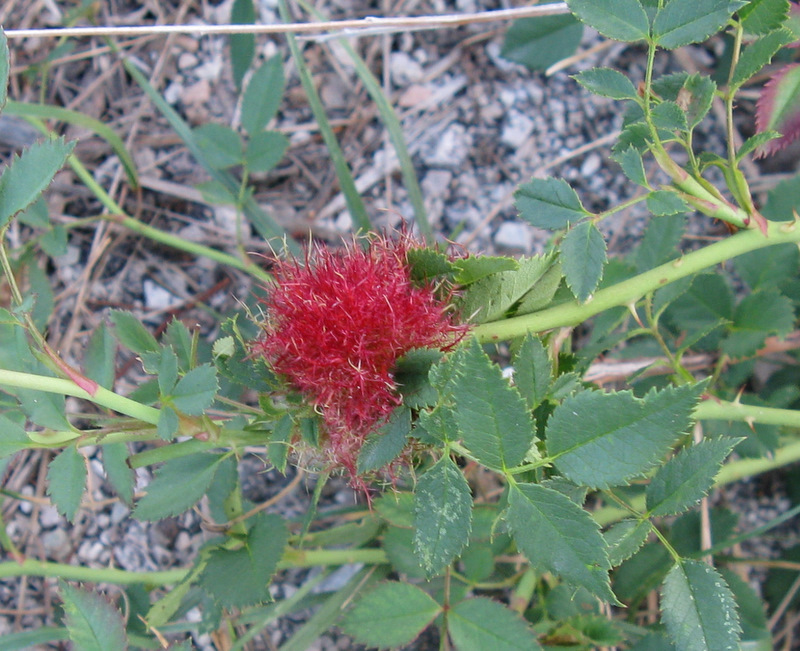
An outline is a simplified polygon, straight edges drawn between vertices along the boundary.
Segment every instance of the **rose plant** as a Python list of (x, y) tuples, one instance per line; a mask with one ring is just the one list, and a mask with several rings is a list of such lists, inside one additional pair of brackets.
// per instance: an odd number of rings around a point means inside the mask
[[(222, 648), (243, 649), (277, 618), (321, 601), (311, 592), (331, 568), (349, 564), (361, 567), (282, 648), (301, 649), (332, 625), (370, 647), (402, 648), (431, 626), (444, 649), (516, 649), (604, 647), (702, 649), (772, 648), (772, 633), (754, 590), (734, 571), (729, 549), (796, 516), (797, 507), (755, 530), (739, 528), (730, 512), (710, 508), (704, 499), (712, 489), (800, 460), (800, 401), (793, 366), (773, 374), (763, 387), (753, 379), (755, 360), (796, 328), (799, 227), (797, 214), (754, 200), (741, 164), (745, 157), (770, 151), (781, 133), (763, 129), (737, 147), (732, 124), (737, 91), (796, 39), (787, 2), (776, 0), (571, 0), (573, 16), (608, 38), (640, 45), (646, 62), (644, 82), (636, 85), (616, 69), (594, 67), (575, 76), (583, 88), (625, 104), (626, 118), (612, 157), (641, 192), (626, 204), (591, 214), (564, 179), (532, 179), (514, 195), (520, 218), (554, 234), (549, 254), (518, 259), (483, 256), (417, 242), (411, 232), (359, 235), (338, 249), (287, 244), (270, 271), (199, 246), (191, 250), (250, 273), (266, 286), (257, 316), (230, 318), (206, 358), (185, 325), (173, 320), (159, 340), (129, 312), (115, 311), (90, 340), (82, 370), (71, 367), (48, 344), (35, 295), (20, 288), (16, 270), (24, 261), (0, 246), (11, 303), (0, 312), (0, 383), (7, 395), (0, 419), (0, 453), (6, 466), (19, 451), (42, 448), (58, 451), (48, 468), (49, 496), (62, 514), (75, 519), (86, 485), (85, 447), (98, 446), (108, 481), (138, 520), (153, 521), (180, 514), (203, 500), (215, 532), (190, 567), (147, 574), (26, 559), (4, 532), (0, 576), (59, 576), (65, 615), (59, 627), (24, 634), (26, 642), (71, 639), (77, 648), (191, 648), (186, 632), (225, 632)], [(343, 474), (364, 500), (332, 526), (316, 520), (315, 506), (302, 524), (244, 500), (236, 463), (253, 448), (282, 473), (290, 463), (319, 475), (316, 499), (330, 474)], [(23, 218), (65, 161), (80, 170), (70, 142), (50, 137), (11, 161), (0, 179), (0, 226)], [(681, 72), (654, 77), (656, 53), (704, 41), (720, 31), (730, 35), (731, 69), (721, 87), (705, 74)], [(608, 260), (599, 221), (640, 201), (652, 215), (639, 247), (623, 260)], [(616, 390), (603, 390), (590, 382), (591, 363), (608, 351), (646, 351), (652, 360)], [(692, 135), (718, 98), (727, 113), (727, 153), (695, 151)], [(697, 250), (678, 249), (689, 211), (728, 223), (731, 234)], [(152, 379), (130, 397), (113, 391), (116, 343), (133, 352)], [(768, 89), (782, 115), (759, 124), (792, 125), (799, 97), (788, 72)], [(282, 570), (308, 567), (324, 568), (284, 601), (271, 603), (271, 579)], [(98, 583), (125, 586), (124, 612), (86, 587)], [(145, 494), (135, 499), (133, 468), (156, 467)], [(246, 151), (272, 115), (249, 118), (249, 140), (231, 149)], [(186, 245), (127, 221), (119, 208), (115, 221), (173, 246)], [(96, 412), (68, 413), (65, 395), (97, 406)], [(694, 351), (710, 353), (711, 365), (698, 371), (686, 361)], [(213, 168), (222, 187), (241, 188), (224, 170), (240, 160)], [(655, 590), (660, 615), (636, 616)], [(4, 104), (9, 58), (3, 41), (1, 67)], [(500, 343), (511, 364), (506, 373), (493, 357)], [(588, 332), (573, 350), (571, 332), (585, 323)], [(188, 621), (184, 613), (199, 604), (202, 621)], [(212, 150), (215, 129), (205, 129), (206, 151)], [(701, 514), (711, 538), (699, 537)], [(731, 272), (742, 290), (731, 291)]]

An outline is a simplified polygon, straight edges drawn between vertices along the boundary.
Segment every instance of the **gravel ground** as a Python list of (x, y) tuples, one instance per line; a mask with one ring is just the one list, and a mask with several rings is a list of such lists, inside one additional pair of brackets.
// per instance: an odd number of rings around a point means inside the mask
[[(505, 26), (493, 24), (359, 39), (353, 42), (376, 72), (388, 67), (385, 80), (400, 117), (424, 195), (430, 221), (439, 237), (453, 238), (471, 251), (520, 255), (543, 251), (549, 235), (517, 220), (510, 196), (516, 185), (534, 176), (557, 175), (571, 182), (589, 210), (598, 211), (628, 199), (636, 191), (608, 158), (610, 140), (623, 121), (618, 103), (589, 96), (568, 76), (593, 65), (609, 65), (628, 71), (636, 82), (643, 76), (641, 51), (617, 45), (603, 49), (548, 77), (504, 60), (499, 54)], [(195, 186), (208, 178), (100, 40), (76, 39), (71, 53), (58, 55), (49, 67), (47, 87), (23, 72), (47, 59), (56, 44), (49, 40), (12, 41), (12, 99), (60, 104), (104, 120), (127, 141), (142, 176), (142, 193), (128, 192), (105, 143), (69, 126), (67, 136), (80, 139), (76, 152), (131, 215), (180, 236), (233, 250), (237, 225), (229, 209), (205, 203)], [(58, 300), (50, 328), (58, 350), (79, 364), (87, 337), (111, 307), (133, 310), (156, 330), (175, 314), (210, 339), (217, 333), (217, 315), (232, 310), (252, 289), (250, 280), (206, 260), (197, 260), (113, 228), (73, 229), (65, 254), (47, 266)], [(88, 497), (94, 512), (83, 511), (71, 526), (50, 506), (43, 490), (47, 452), (16, 456), (5, 476), (5, 487), (31, 497), (33, 501), (4, 500), (3, 515), (10, 536), (29, 556), (96, 567), (112, 565), (130, 570), (153, 570), (187, 566), (207, 536), (195, 511), (151, 526), (134, 521), (105, 485), (99, 460), (88, 450), (92, 472)], [(269, 175), (254, 178), (255, 198), (295, 236), (335, 242), (351, 228), (333, 172), (292, 65), (288, 62), (286, 95), (274, 128), (289, 135), (292, 145), (285, 160)], [(304, 53), (375, 224), (391, 228), (412, 217), (412, 210), (374, 109), (342, 51), (310, 42)], [(174, 36), (143, 39), (125, 49), (190, 125), (238, 120), (237, 94), (231, 80), (227, 42), (223, 37)], [(180, 23), (227, 23), (231, 2), (101, 3), (97, 24)], [(35, 579), (0, 580), (0, 634), (35, 628), (50, 621), (54, 581)], [(433, 14), (501, 8), (493, 2), (429, 0), (376, 7), (359, 0), (336, 0), (319, 5), (332, 18), (385, 14)], [(5, 29), (57, 25), (73, 3), (11, 0), (0, 11)], [(70, 171), (59, 174), (49, 198), (51, 213), (66, 223), (100, 210)], [(270, 472), (255, 454), (240, 466), (248, 499), (265, 501), (292, 479)], [(642, 232), (644, 213), (629, 209), (603, 222), (612, 254), (625, 254)], [(0, 122), (0, 152), (4, 157), (35, 135), (11, 117)], [(352, 503), (355, 498), (343, 482), (334, 482), (324, 496), (323, 507)], [(290, 61), (281, 38), (258, 37), (258, 56), (263, 59), (278, 53)], [(282, 505), (290, 516), (306, 509), (309, 490), (304, 483)], [(131, 391), (138, 383), (137, 365), (126, 360), (116, 390)], [(695, 220), (689, 232), (702, 239), (725, 232), (707, 220)], [(294, 572), (275, 583), (276, 594), (288, 595), (307, 573)], [(271, 632), (272, 639), (257, 648), (276, 648), (299, 621), (290, 621)], [(714, 51), (694, 48), (679, 55), (701, 69)], [(331, 636), (318, 641), (316, 649), (354, 648), (347, 639)], [(278, 22), (276, 4), (263, 0), (258, 9), (261, 22)], [(713, 114), (703, 129), (710, 147), (722, 145)], [(758, 496), (767, 512), (784, 507), (785, 496)], [(248, 233), (246, 249), (269, 253), (267, 244)], [(586, 29), (581, 52), (600, 44), (599, 36)], [(28, 231), (17, 226), (8, 234), (11, 242), (24, 243)], [(209, 638), (196, 641), (202, 649), (214, 649)], [(675, 66), (672, 57), (662, 57), (659, 66)], [(418, 641), (419, 649), (436, 647), (427, 639)]]

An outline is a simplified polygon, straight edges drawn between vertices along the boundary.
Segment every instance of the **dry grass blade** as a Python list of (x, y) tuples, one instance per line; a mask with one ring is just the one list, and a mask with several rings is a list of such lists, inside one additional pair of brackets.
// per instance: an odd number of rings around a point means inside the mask
[(519, 19), (519, 18), (567, 14), (568, 10), (566, 3), (555, 3), (550, 5), (525, 7), (469, 13), (411, 17), (369, 17), (362, 19), (314, 22), (299, 24), (243, 25), (172, 25), (101, 27), (85, 27), (7, 30), (6, 35), (9, 39), (78, 37), (87, 36), (117, 36), (128, 37), (157, 34), (196, 34), (203, 35), (220, 34), (224, 35), (239, 34), (309, 34), (331, 32), (338, 32), (337, 36), (348, 36), (369, 35), (377, 33), (405, 32)]

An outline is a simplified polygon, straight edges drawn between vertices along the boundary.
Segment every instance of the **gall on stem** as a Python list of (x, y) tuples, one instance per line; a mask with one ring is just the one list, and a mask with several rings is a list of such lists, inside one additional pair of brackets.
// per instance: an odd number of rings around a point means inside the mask
[(392, 372), (399, 359), (413, 349), (431, 348), (446, 352), (455, 346), (467, 332), (469, 326), (458, 323), (451, 307), (452, 291), (443, 292), (432, 283), (413, 282), (407, 255), (409, 250), (421, 247), (404, 232), (396, 239), (374, 235), (364, 247), (356, 240), (337, 250), (314, 245), (306, 252), (304, 263), (292, 258), (279, 261), (273, 272), (276, 281), (264, 301), (266, 316), (262, 335), (253, 346), (254, 354), (263, 356), (274, 371), (306, 398), (322, 416), (325, 430), (321, 445), (332, 469), (339, 468), (349, 472), (352, 485), (365, 486), (357, 474), (358, 455), (367, 436), (379, 428), (402, 401)]

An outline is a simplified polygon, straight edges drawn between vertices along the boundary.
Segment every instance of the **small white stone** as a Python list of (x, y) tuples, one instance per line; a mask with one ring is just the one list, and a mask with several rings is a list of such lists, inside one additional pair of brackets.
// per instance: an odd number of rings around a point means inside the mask
[(393, 81), (397, 86), (401, 87), (418, 82), (422, 79), (424, 72), (422, 66), (408, 54), (404, 52), (393, 52), (390, 57), (390, 69)]
[(464, 125), (457, 123), (451, 123), (442, 131), (421, 155), (427, 165), (433, 167), (440, 167), (457, 168), (463, 165), (467, 158), (472, 147), (472, 137), (467, 131)]
[(174, 546), (176, 550), (181, 551), (185, 551), (189, 550), (192, 546), (192, 539), (187, 531), (180, 531), (177, 536), (175, 540)]
[(508, 108), (514, 105), (517, 98), (515, 92), (511, 89), (502, 89), (499, 94), (499, 99), (502, 104)]
[(58, 561), (65, 559), (71, 552), (71, 547), (69, 543), (69, 539), (66, 533), (63, 529), (58, 528), (44, 533), (40, 536), (41, 543), (48, 557)]
[(516, 149), (526, 141), (530, 137), (533, 132), (535, 125), (534, 121), (526, 115), (517, 111), (509, 111), (507, 118), (502, 130), (501, 137), (501, 141), (511, 148)]
[(148, 309), (160, 310), (169, 308), (181, 302), (180, 299), (150, 279), (143, 279), (143, 292), (145, 300), (145, 304)]
[(334, 225), (339, 232), (346, 233), (351, 231), (353, 226), (353, 221), (351, 216), (348, 211), (343, 211), (336, 217)]
[(179, 69), (184, 71), (189, 70), (197, 66), (199, 62), (198, 58), (194, 55), (188, 52), (183, 52), (178, 59), (177, 65)]
[[(24, 514), (29, 515), (32, 511), (33, 507), (31, 501), (21, 501), (19, 505), (19, 511)], [(22, 486), (21, 494), (26, 497), (29, 497), (33, 495), (33, 490), (30, 485)]]
[(111, 521), (114, 525), (118, 524), (127, 518), (130, 512), (130, 508), (121, 502), (115, 502), (112, 507), (111, 512)]
[(163, 97), (168, 104), (174, 105), (180, 100), (184, 90), (182, 85), (177, 82), (171, 82), (163, 92)]
[(584, 161), (581, 167), (581, 176), (588, 177), (593, 175), (601, 168), (602, 162), (601, 157), (597, 154), (593, 153), (588, 156)]
[(46, 505), (41, 508), (39, 519), (40, 524), (47, 529), (58, 526), (62, 521), (61, 517), (56, 508), (51, 505)]
[(214, 223), (227, 233), (234, 235), (237, 233), (237, 229), (241, 219), (238, 212), (233, 206), (223, 205), (214, 206), (212, 216)]
[(425, 176), (421, 183), (421, 188), (425, 198), (433, 198), (446, 197), (449, 193), (450, 184), (454, 174), (448, 170), (431, 170)]
[(503, 222), (495, 235), (494, 239), (496, 246), (527, 253), (531, 251), (533, 242), (533, 238), (529, 228), (524, 223), (508, 221), (510, 222)]

